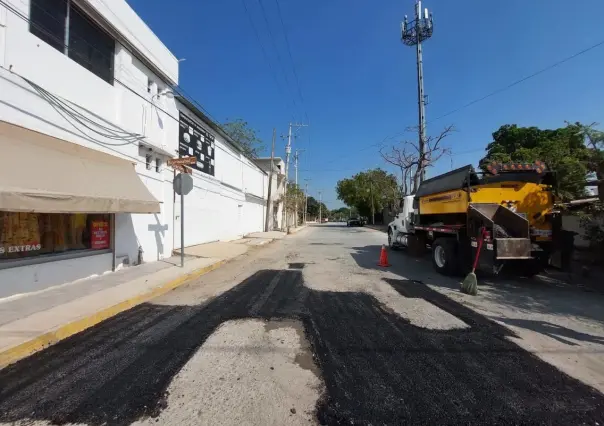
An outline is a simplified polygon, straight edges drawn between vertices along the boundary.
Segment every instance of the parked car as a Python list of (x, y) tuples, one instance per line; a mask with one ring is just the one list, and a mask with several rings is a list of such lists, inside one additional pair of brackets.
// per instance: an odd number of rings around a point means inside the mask
[(359, 217), (348, 218), (347, 225), (348, 227), (357, 226), (363, 226), (363, 222), (361, 218)]

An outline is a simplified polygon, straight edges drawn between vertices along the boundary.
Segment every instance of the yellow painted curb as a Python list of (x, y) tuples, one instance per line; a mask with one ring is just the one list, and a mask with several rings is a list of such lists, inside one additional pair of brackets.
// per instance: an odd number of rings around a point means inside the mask
[(87, 329), (101, 322), (133, 307), (164, 294), (180, 286), (189, 281), (216, 269), (226, 263), (226, 259), (199, 269), (168, 282), (163, 285), (143, 294), (130, 298), (110, 307), (64, 325), (50, 332), (45, 333), (19, 345), (0, 352), (0, 369), (71, 336)]

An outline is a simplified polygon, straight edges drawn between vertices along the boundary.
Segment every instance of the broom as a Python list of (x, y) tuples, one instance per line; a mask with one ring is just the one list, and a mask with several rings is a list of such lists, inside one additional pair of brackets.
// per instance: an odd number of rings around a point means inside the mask
[(477, 278), (475, 273), (478, 263), (482, 247), (486, 232), (484, 228), (482, 228), (480, 233), (480, 237), (478, 243), (476, 255), (474, 260), (473, 267), (470, 273), (466, 276), (461, 285), (461, 292), (471, 295), (477, 295)]

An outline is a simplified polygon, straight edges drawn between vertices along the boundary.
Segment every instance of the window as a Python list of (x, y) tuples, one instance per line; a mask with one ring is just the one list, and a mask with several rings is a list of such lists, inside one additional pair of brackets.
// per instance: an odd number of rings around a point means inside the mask
[(155, 171), (158, 173), (160, 173), (161, 169), (161, 165), (162, 163), (160, 158), (158, 156), (155, 160)]
[(30, 32), (58, 50), (64, 53), (76, 62), (109, 83), (113, 85), (114, 75), (113, 69), (115, 44), (114, 40), (85, 15), (71, 0), (31, 0), (30, 11)]
[(146, 168), (147, 170), (151, 170), (152, 168), (152, 155), (148, 154), (145, 156), (146, 162)]
[(58, 50), (64, 52), (65, 48), (65, 36), (68, 5), (67, 0), (31, 0), (30, 11), (30, 32)]
[(110, 214), (56, 214), (34, 213), (0, 212), (0, 264), (6, 260), (11, 260), (34, 257), (45, 255), (86, 250), (101, 250), (110, 248)]

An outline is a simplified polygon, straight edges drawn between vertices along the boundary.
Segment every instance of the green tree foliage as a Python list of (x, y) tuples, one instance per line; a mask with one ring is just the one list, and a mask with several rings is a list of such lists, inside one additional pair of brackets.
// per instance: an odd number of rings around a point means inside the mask
[(319, 214), (320, 207), (321, 205), (321, 209), (322, 217), (329, 217), (330, 213), (325, 204), (320, 202), (311, 196), (308, 197), (307, 212), (307, 218), (318, 218)]
[(244, 152), (248, 157), (255, 158), (259, 157), (260, 153), (263, 151), (264, 147), (263, 141), (257, 136), (255, 129), (251, 128), (247, 122), (241, 119), (236, 119), (233, 121), (228, 121), (223, 124), (222, 127), (231, 138), (240, 145)]
[(339, 220), (344, 220), (348, 219), (351, 215), (351, 209), (346, 207), (341, 207), (343, 208), (336, 209), (331, 211), (330, 214), (332, 218)]
[(480, 161), (480, 167), (485, 171), (488, 164), (493, 161), (506, 162), (533, 162), (537, 160), (544, 161), (551, 170), (555, 171), (558, 183), (558, 195), (564, 200), (574, 199), (585, 195), (585, 184), (590, 168), (590, 150), (585, 144), (585, 127), (578, 123), (569, 124), (564, 128), (542, 130), (536, 127), (519, 127), (515, 125), (504, 125), (493, 133), (493, 141), (487, 145), (485, 157)]
[[(305, 195), (303, 190), (299, 186), (294, 183), (287, 183), (286, 206), (287, 211), (292, 212), (296, 211), (296, 206), (299, 212), (303, 212), (305, 200)], [(278, 200), (283, 202), (283, 197)]]
[(361, 215), (369, 217), (372, 212), (372, 200), (375, 212), (379, 212), (385, 207), (395, 202), (399, 195), (399, 190), (396, 178), (395, 176), (379, 168), (364, 172), (358, 173), (350, 178), (338, 181), (336, 189), (338, 199), (344, 202), (348, 206), (356, 208)]
[(600, 200), (604, 202), (604, 132), (594, 129), (597, 123), (593, 123), (590, 125), (582, 126), (582, 132), (587, 146), (590, 151), (590, 155), (589, 159), (588, 168), (595, 179), (589, 179), (597, 184)]
[(585, 141), (590, 153), (588, 168), (592, 173), (589, 180), (597, 184), (598, 191), (600, 202), (595, 203), (583, 212), (581, 219), (581, 224), (594, 252), (599, 255), (599, 260), (604, 259), (604, 132), (595, 129), (596, 123), (582, 127), (582, 131)]

